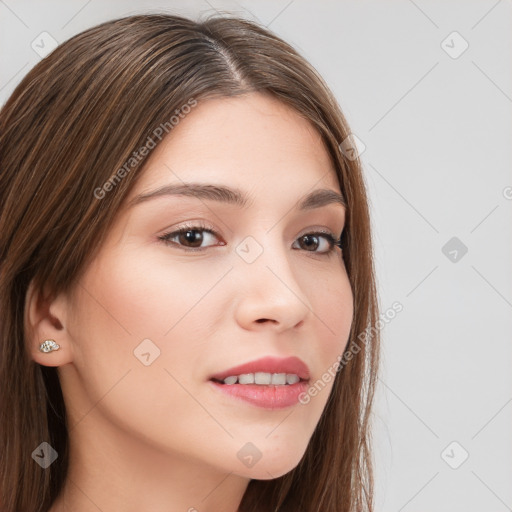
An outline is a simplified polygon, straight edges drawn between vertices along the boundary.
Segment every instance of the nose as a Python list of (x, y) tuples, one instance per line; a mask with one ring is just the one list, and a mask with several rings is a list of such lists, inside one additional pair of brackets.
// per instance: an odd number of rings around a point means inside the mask
[(243, 260), (237, 261), (236, 268), (240, 285), (237, 290), (238, 301), (236, 308), (236, 319), (240, 326), (248, 330), (262, 330), (271, 328), (275, 332), (281, 332), (291, 328), (297, 328), (302, 326), (308, 315), (312, 314), (312, 308), (298, 278), (298, 269), (292, 268), (286, 249), (273, 242), (271, 247), (267, 237), (268, 243), (259, 257), (250, 264)]

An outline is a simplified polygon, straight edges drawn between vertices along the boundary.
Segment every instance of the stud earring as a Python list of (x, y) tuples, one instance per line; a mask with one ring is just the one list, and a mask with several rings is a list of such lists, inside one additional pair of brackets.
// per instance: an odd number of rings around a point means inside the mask
[(61, 347), (53, 340), (46, 340), (40, 345), (39, 350), (46, 353), (55, 350), (57, 350)]

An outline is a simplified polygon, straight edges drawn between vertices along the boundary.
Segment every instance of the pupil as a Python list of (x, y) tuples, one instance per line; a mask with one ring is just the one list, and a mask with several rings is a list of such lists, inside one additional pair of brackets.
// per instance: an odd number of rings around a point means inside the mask
[(194, 244), (194, 243), (198, 246), (200, 246), (202, 241), (201, 236), (195, 236), (198, 235), (198, 232), (193, 230), (189, 230), (182, 234), (185, 238), (186, 242), (189, 244)]
[(318, 244), (318, 241), (315, 239), (317, 238), (316, 236), (306, 235), (303, 238), (303, 240), (306, 240), (306, 247), (311, 247), (311, 242), (313, 242), (313, 244)]

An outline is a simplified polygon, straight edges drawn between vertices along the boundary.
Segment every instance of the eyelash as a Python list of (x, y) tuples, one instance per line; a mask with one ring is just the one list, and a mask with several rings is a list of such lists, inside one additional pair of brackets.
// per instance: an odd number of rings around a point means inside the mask
[[(174, 231), (165, 233), (157, 238), (165, 244), (177, 246), (182, 250), (186, 252), (202, 252), (212, 246), (201, 248), (187, 248), (175, 242), (171, 242), (170, 239), (190, 231), (206, 232), (211, 234), (218, 238), (216, 231), (211, 227), (200, 222), (195, 225), (185, 225)], [(330, 246), (328, 250), (324, 252), (310, 251), (304, 251), (323, 256), (330, 256), (334, 251), (336, 247), (342, 247), (342, 237), (337, 239), (331, 231), (317, 231), (316, 232), (306, 233), (300, 236), (297, 240), (308, 235), (321, 236), (325, 238), (329, 242)]]

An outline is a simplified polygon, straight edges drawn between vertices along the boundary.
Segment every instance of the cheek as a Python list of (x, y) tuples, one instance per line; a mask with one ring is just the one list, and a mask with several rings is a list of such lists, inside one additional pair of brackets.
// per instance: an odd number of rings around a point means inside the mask
[(155, 384), (163, 380), (168, 384), (170, 378), (165, 369), (181, 378), (199, 378), (201, 370), (201, 360), (205, 355), (205, 347), (222, 312), (215, 298), (223, 286), (222, 275), (228, 281), (230, 266), (225, 263), (217, 265), (186, 261), (180, 262), (165, 259), (165, 253), (157, 253), (157, 257), (137, 251), (127, 250), (114, 254), (108, 259), (98, 260), (84, 276), (76, 309), (78, 316), (72, 327), (72, 335), (77, 342), (77, 366), (94, 387), (105, 386), (116, 376), (121, 376), (130, 368), (137, 370), (144, 369), (143, 380), (148, 373), (152, 375), (148, 382), (141, 381), (141, 388), (155, 389)]
[(314, 332), (317, 336), (317, 345), (310, 347), (309, 358), (318, 362), (316, 375), (311, 378), (309, 388), (300, 400), (303, 405), (315, 411), (314, 416), (319, 417), (323, 411), (333, 387), (335, 378), (338, 374), (339, 362), (347, 346), (353, 319), (353, 296), (350, 283), (344, 267), (342, 272), (333, 272), (325, 279), (321, 280), (322, 285), (311, 283), (307, 284), (310, 290), (315, 290), (310, 296), (313, 313)]
[(341, 272), (333, 272), (319, 283), (310, 283), (305, 285), (312, 291), (310, 295), (316, 328), (316, 332), (320, 334), (321, 342), (319, 347), (324, 366), (330, 366), (343, 351), (347, 344), (353, 317), (353, 296), (350, 283), (344, 267)]
[[(162, 447), (173, 445), (175, 449), (192, 450), (187, 440), (204, 437), (204, 425), (220, 428), (189, 393), (195, 397), (202, 389), (204, 377), (201, 373), (205, 355), (205, 345), (208, 341), (209, 318), (219, 318), (214, 293), (208, 294), (226, 271), (225, 267), (213, 270), (206, 265), (149, 264), (142, 258), (124, 256), (110, 259), (116, 263), (98, 262), (84, 276), (75, 307), (77, 315), (70, 327), (70, 333), (77, 348), (75, 362), (79, 376), (81, 398), (76, 408), (76, 418), (87, 416), (92, 407), (111, 422), (136, 436), (141, 435)], [(177, 421), (176, 410), (184, 421)], [(222, 451), (219, 447), (218, 459), (222, 458)]]
[(96, 314), (106, 324), (112, 324), (114, 319), (125, 335), (129, 332), (132, 339), (154, 338), (158, 339), (171, 334), (172, 330), (189, 323), (189, 316), (193, 311), (206, 297), (229, 266), (225, 265), (221, 268), (211, 268), (215, 265), (198, 264), (191, 261), (166, 260), (164, 256), (158, 253), (158, 257), (151, 257), (141, 251), (133, 251), (132, 253), (115, 259), (115, 263), (104, 265), (99, 272), (92, 272), (88, 284), (105, 311), (98, 310)]

